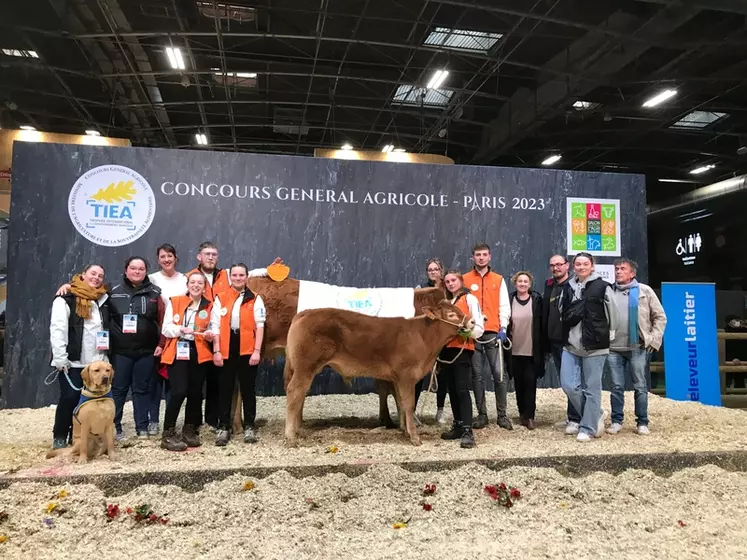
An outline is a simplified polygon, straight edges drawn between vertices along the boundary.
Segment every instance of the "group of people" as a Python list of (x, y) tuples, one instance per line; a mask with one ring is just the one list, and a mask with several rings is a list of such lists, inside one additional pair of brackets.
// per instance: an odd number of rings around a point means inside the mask
[[(136, 435), (140, 438), (161, 436), (161, 447), (174, 452), (200, 445), (199, 427), (206, 422), (216, 433), (216, 446), (226, 446), (231, 437), (231, 406), (237, 381), (242, 399), (245, 443), (256, 443), (256, 379), (267, 313), (261, 297), (247, 288), (247, 278), (267, 275), (267, 269), (250, 270), (242, 262), (220, 270), (216, 244), (204, 241), (197, 252), (198, 266), (185, 275), (177, 271), (178, 257), (174, 246), (164, 243), (156, 251), (159, 271), (148, 275), (148, 260), (135, 256), (126, 259), (122, 281), (109, 289), (104, 283), (106, 273), (100, 264), (91, 264), (59, 289), (52, 305), (50, 329), (52, 364), (58, 373), (60, 393), (53, 431), (54, 448), (66, 447), (72, 439), (73, 413), (81, 395), (83, 367), (97, 360), (111, 360), (115, 371), (112, 389), (117, 439), (123, 439), (122, 414), (128, 391), (132, 393)], [(637, 433), (648, 434), (646, 367), (648, 353), (660, 347), (667, 318), (653, 289), (636, 281), (636, 263), (626, 258), (615, 262), (615, 284), (609, 285), (594, 270), (593, 256), (581, 252), (573, 258), (574, 276), (569, 276), (569, 262), (562, 254), (550, 257), (550, 276), (542, 295), (533, 289), (534, 278), (529, 271), (519, 271), (510, 279), (516, 289), (509, 295), (507, 281), (490, 267), (491, 248), (482, 242), (472, 249), (473, 268), (465, 273), (445, 269), (440, 259), (428, 260), (426, 285), (443, 288), (447, 299), (475, 321), (471, 332), (457, 336), (440, 351), (436, 421), (444, 423), (445, 396), (449, 394), (454, 425), (441, 436), (466, 448), (476, 446), (473, 431), (488, 424), (485, 384), (489, 375), (494, 382), (498, 425), (505, 430), (514, 429), (506, 411), (509, 377), (514, 380), (521, 425), (535, 430), (537, 379), (544, 375), (546, 355), (553, 359), (568, 399), (566, 432), (585, 442), (603, 434), (606, 414), (601, 405), (602, 372), (608, 359), (612, 375), (612, 423), (606, 431), (613, 435), (622, 429), (626, 367), (630, 369), (634, 386)], [(160, 404), (164, 396), (167, 402), (162, 432), (159, 425)], [(182, 433), (176, 434), (176, 423), (183, 404), (185, 409)], [(426, 379), (416, 385), (416, 404)], [(471, 390), (478, 414), (473, 418)]]
[[(161, 437), (161, 446), (173, 452), (200, 445), (199, 428), (203, 423), (203, 392), (205, 399), (204, 421), (216, 431), (216, 445), (225, 446), (231, 438), (231, 405), (237, 379), (242, 395), (245, 443), (255, 443), (256, 392), (255, 387), (266, 313), (262, 298), (246, 287), (248, 276), (267, 276), (267, 269), (250, 270), (241, 262), (224, 269), (217, 268), (219, 251), (214, 243), (204, 241), (197, 252), (198, 267), (185, 274), (177, 272), (178, 255), (173, 245), (165, 244), (156, 249), (159, 271), (149, 275), (146, 258), (135, 256), (126, 259), (122, 281), (109, 289), (104, 283), (105, 269), (100, 264), (91, 264), (59, 289), (52, 305), (50, 328), (53, 367), (57, 370), (60, 393), (53, 431), (53, 447), (66, 447), (72, 439), (73, 411), (78, 404), (83, 383), (81, 373), (85, 366), (99, 360), (111, 361), (115, 371), (111, 397), (114, 401), (116, 437), (123, 440), (122, 415), (127, 395), (131, 390), (136, 433), (138, 438)], [(185, 401), (185, 418), (181, 434), (176, 433), (176, 420)], [(159, 428), (160, 402), (166, 398), (163, 432)]]
[[(515, 290), (509, 295), (505, 279), (490, 267), (490, 247), (479, 243), (472, 250), (473, 269), (462, 275), (454, 269), (446, 272), (440, 260), (431, 258), (426, 265), (427, 287), (443, 284), (453, 303), (465, 300), (461, 307), (477, 323), (468, 343), (452, 343), (439, 355), (440, 369), (436, 420), (444, 424), (445, 396), (449, 393), (454, 421), (452, 429), (442, 434), (443, 439), (460, 439), (461, 447), (475, 447), (472, 429), (481, 429), (487, 425), (485, 382), (489, 374), (494, 382), (498, 426), (508, 430), (514, 428), (506, 414), (507, 380), (513, 378), (521, 424), (531, 431), (535, 429), (537, 380), (545, 375), (546, 356), (550, 356), (560, 376), (561, 385), (567, 396), (566, 434), (576, 436), (577, 441), (587, 442), (606, 433), (614, 435), (623, 429), (626, 371), (630, 370), (635, 400), (636, 431), (640, 436), (649, 434), (647, 370), (648, 355), (661, 347), (667, 317), (653, 289), (636, 280), (637, 264), (628, 258), (615, 260), (615, 283), (609, 284), (594, 271), (594, 257), (585, 251), (575, 255), (571, 264), (564, 255), (553, 255), (549, 262), (551, 277), (546, 281), (543, 295), (533, 289), (534, 277), (529, 271), (519, 271), (510, 278)], [(611, 375), (611, 424), (605, 429), (606, 412), (601, 403), (602, 380), (605, 363), (609, 364)], [(478, 417), (473, 418), (469, 390), (470, 380)], [(416, 389), (416, 402), (422, 387), (422, 382)], [(573, 275), (568, 272), (572, 263)]]

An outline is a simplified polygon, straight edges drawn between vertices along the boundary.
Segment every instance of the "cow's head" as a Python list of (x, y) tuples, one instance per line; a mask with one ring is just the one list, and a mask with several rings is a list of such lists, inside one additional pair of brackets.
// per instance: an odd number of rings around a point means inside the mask
[(464, 313), (456, 306), (443, 299), (435, 307), (425, 306), (423, 309), (424, 314), (430, 319), (442, 321), (467, 330), (473, 330), (475, 323), (471, 317), (466, 317)]

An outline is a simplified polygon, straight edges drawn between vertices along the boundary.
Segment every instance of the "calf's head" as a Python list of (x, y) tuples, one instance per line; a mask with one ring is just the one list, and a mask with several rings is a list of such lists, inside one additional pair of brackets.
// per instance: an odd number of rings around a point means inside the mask
[(423, 308), (423, 313), (430, 319), (442, 321), (467, 330), (472, 330), (475, 324), (474, 320), (466, 315), (456, 306), (450, 303), (446, 300), (441, 300), (436, 307), (431, 307), (427, 306)]

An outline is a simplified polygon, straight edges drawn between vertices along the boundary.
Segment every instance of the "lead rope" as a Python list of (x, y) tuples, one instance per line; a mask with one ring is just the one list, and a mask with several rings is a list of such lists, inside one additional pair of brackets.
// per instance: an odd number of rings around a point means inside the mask
[[(60, 371), (56, 369), (47, 375), (44, 381), (45, 385), (50, 385), (54, 383), (57, 379)], [(69, 376), (68, 372), (63, 370), (66, 379), (71, 388), (75, 391), (81, 391), (84, 387), (77, 388), (72, 382)]]

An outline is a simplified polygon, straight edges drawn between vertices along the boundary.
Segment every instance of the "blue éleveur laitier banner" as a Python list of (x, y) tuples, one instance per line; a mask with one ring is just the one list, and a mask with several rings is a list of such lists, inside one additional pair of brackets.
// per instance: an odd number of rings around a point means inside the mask
[(675, 400), (690, 400), (716, 406), (721, 406), (715, 298), (715, 285), (710, 283), (662, 283), (662, 301), (668, 320), (664, 336), (665, 371), (666, 379), (666, 396)]

